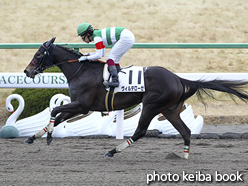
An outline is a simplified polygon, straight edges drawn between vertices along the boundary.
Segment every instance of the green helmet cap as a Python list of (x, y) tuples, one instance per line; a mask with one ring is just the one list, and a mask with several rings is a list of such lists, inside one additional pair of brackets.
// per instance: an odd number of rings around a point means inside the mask
[(86, 34), (84, 33), (87, 33), (89, 31), (93, 31), (93, 27), (88, 23), (82, 23), (78, 26), (77, 30), (78, 36), (82, 36)]

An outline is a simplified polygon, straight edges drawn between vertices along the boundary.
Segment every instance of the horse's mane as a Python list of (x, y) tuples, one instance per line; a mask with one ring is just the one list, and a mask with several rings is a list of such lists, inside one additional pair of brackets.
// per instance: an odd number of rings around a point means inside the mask
[[(83, 56), (83, 54), (70, 48), (59, 45), (55, 45), (58, 46), (65, 50), (80, 56)], [(102, 63), (106, 63), (106, 62), (99, 60), (95, 60), (91, 62)]]
[(58, 46), (64, 49), (65, 50), (78, 55), (80, 56), (84, 55), (83, 54), (70, 48), (59, 45), (55, 45)]

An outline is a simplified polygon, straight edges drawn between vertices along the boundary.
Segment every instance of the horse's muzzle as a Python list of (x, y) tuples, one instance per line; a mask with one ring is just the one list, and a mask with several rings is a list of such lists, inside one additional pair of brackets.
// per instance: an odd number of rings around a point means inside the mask
[(37, 73), (28, 73), (30, 72), (26, 69), (25, 68), (24, 73), (25, 73), (27, 77), (34, 79), (34, 78), (36, 74)]
[(25, 68), (24, 73), (25, 73), (27, 77), (29, 77), (29, 73)]
[(24, 72), (28, 77), (28, 72), (25, 68)]

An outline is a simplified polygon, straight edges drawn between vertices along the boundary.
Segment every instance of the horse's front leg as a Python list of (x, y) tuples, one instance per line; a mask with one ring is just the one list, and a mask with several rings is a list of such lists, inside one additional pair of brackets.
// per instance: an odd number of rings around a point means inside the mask
[[(82, 110), (80, 106), (78, 106), (79, 107), (72, 112), (70, 111), (73, 111), (67, 108), (69, 107), (65, 108), (64, 107), (59, 110), (58, 107), (56, 107), (53, 109), (53, 117), (52, 114), (51, 112), (51, 118), (52, 120), (52, 116), (54, 119), (55, 117), (54, 126), (53, 123), (49, 122), (49, 124), (39, 131), (34, 135), (26, 139), (24, 142), (28, 144), (32, 144), (33, 143), (35, 139), (41, 138), (47, 131), (48, 133), (48, 131), (48, 127), (50, 131), (50, 135), (49, 132), (48, 135), (49, 135), (48, 139), (49, 138), (48, 142), (49, 144), (51, 143), (53, 139), (51, 135), (53, 130), (53, 127), (57, 126), (57, 125), (66, 120), (72, 117), (77, 114), (82, 112)], [(76, 104), (76, 106), (79, 104), (73, 102), (74, 104), (73, 103), (74, 107)], [(59, 113), (62, 112), (61, 114), (57, 116), (58, 112)], [(63, 110), (64, 112), (60, 111)], [(67, 105), (69, 105), (68, 103)], [(64, 104), (63, 106), (65, 106)], [(60, 107), (62, 107), (61, 105)], [(67, 111), (69, 112), (66, 112)], [(79, 112), (76, 112), (77, 111)]]
[[(41, 138), (47, 131), (48, 129), (48, 125), (46, 126), (39, 131), (34, 135), (26, 139), (24, 142), (28, 144), (32, 144), (33, 143), (35, 139)], [(55, 127), (61, 123), (62, 122), (74, 116), (76, 114), (70, 113), (61, 113), (60, 115), (55, 118), (54, 127)]]
[(83, 110), (79, 102), (78, 101), (74, 101), (74, 102), (64, 105), (56, 107), (52, 110), (51, 115), (50, 121), (48, 125), (47, 126), (47, 145), (50, 145), (53, 140), (52, 133), (54, 129), (54, 122), (56, 118), (57, 114), (61, 113), (62, 112), (70, 113), (73, 116), (77, 114), (81, 113), (85, 114), (88, 113), (88, 110)]

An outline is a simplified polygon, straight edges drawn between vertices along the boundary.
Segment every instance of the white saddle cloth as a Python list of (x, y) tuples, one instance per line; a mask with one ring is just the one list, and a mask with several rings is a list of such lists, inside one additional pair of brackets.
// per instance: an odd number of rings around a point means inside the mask
[[(122, 69), (122, 71), (118, 73), (119, 79), (119, 87), (116, 87), (114, 91), (115, 92), (145, 92), (144, 76), (143, 67), (137, 66), (132, 66), (132, 67), (124, 69)], [(110, 74), (107, 68), (108, 68), (108, 65), (106, 64), (105, 63), (103, 73), (103, 77), (104, 81), (108, 81), (109, 76)], [(110, 83), (112, 80), (112, 78), (110, 78)], [(107, 88), (105, 89), (109, 91), (109, 88)]]

